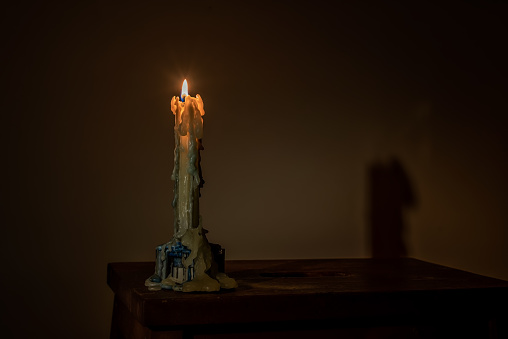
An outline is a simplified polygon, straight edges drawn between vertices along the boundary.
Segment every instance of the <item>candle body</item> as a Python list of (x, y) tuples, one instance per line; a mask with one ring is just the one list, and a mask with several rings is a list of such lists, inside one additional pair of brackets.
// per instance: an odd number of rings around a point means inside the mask
[(189, 212), (191, 212), (190, 199), (193, 196), (191, 187), (192, 181), (188, 172), (189, 168), (188, 156), (189, 148), (188, 142), (190, 137), (186, 136), (179, 136), (180, 140), (179, 164), (178, 173), (179, 183), (177, 188), (177, 215), (175, 216), (177, 221), (177, 227), (174, 232), (179, 239), (189, 227)]
[(175, 165), (172, 177), (175, 182), (175, 197), (173, 201), (173, 206), (175, 210), (174, 231), (174, 236), (179, 239), (183, 236), (188, 229), (194, 229), (198, 227), (199, 223), (199, 190), (202, 185), (202, 178), (200, 168), (200, 158), (201, 140), (203, 132), (203, 121), (202, 117), (204, 113), (202, 98), (198, 95), (196, 97), (186, 96), (183, 102), (176, 97), (172, 99), (172, 110), (175, 115)]

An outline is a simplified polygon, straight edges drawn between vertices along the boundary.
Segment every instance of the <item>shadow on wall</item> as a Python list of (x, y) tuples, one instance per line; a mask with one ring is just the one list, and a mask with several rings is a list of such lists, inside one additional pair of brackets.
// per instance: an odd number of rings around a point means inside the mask
[(371, 254), (373, 258), (390, 258), (403, 257), (407, 255), (407, 247), (404, 241), (404, 233), (406, 228), (404, 216), (404, 209), (412, 207), (416, 205), (416, 199), (408, 176), (399, 160), (395, 158), (392, 158), (387, 162), (378, 161), (369, 166), (368, 174), (369, 176), (369, 212), (370, 238)]

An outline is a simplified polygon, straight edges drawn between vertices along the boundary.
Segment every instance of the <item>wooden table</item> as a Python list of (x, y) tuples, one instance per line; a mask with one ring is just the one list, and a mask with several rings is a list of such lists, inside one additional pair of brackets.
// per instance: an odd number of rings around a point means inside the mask
[(226, 272), (238, 281), (239, 287), (233, 291), (190, 294), (165, 290), (149, 291), (144, 285), (144, 280), (154, 272), (154, 262), (112, 263), (108, 264), (108, 283), (115, 294), (111, 338), (251, 338), (258, 337), (277, 338), (281, 337), (302, 338), (312, 337), (371, 338), (505, 338), (508, 315), (508, 282), (478, 275), (410, 258), (389, 260), (361, 259), (226, 261)]

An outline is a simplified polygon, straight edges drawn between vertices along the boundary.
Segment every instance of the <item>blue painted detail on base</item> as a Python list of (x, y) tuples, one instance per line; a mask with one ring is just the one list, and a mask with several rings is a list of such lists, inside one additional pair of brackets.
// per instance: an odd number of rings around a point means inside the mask
[(171, 246), (171, 250), (169, 251), (169, 255), (173, 257), (187, 257), (191, 252), (191, 250), (185, 246), (180, 242), (177, 242), (176, 245)]
[(162, 281), (161, 277), (157, 274), (152, 275), (150, 278), (149, 278), (151, 282), (160, 283)]
[(170, 285), (161, 284), (161, 288), (167, 290), (171, 290), (174, 288)]
[[(183, 282), (192, 280), (194, 277), (194, 270), (193, 263), (185, 267), (184, 260), (190, 256), (191, 250), (180, 242), (175, 243), (177, 244), (171, 246), (171, 248), (165, 248), (166, 257), (169, 261), (168, 266), (168, 275), (178, 280), (182, 279)], [(178, 269), (183, 269), (184, 277), (178, 277)]]

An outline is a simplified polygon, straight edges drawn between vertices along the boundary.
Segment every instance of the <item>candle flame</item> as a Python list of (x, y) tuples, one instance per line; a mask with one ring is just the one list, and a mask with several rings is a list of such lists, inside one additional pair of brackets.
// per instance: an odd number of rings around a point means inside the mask
[(185, 79), (182, 86), (181, 96), (181, 100), (183, 101), (185, 100), (185, 96), (186, 96), (190, 95), (188, 93), (188, 87), (187, 80)]

